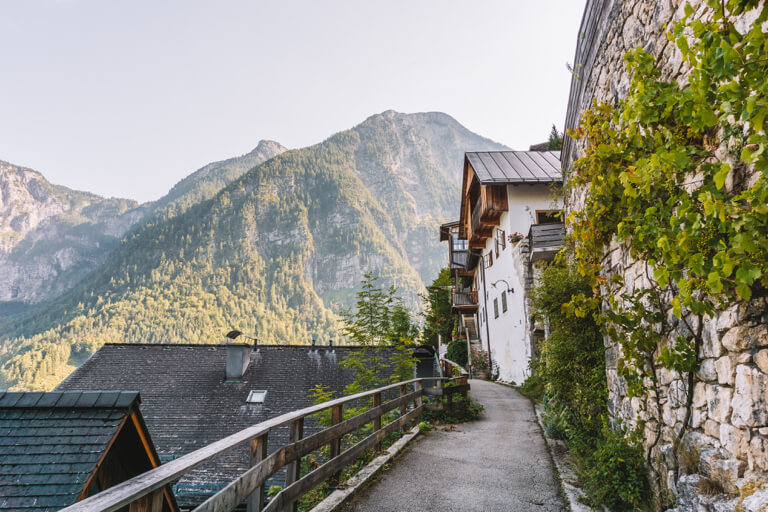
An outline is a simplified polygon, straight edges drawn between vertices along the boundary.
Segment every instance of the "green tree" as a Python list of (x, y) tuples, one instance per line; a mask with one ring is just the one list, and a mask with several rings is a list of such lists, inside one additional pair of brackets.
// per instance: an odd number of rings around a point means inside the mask
[(562, 149), (563, 143), (563, 133), (558, 131), (555, 125), (553, 123), (551, 130), (547, 143), (547, 149), (551, 151), (558, 151)]
[(455, 317), (451, 309), (451, 296), (449, 287), (452, 283), (449, 268), (443, 268), (436, 278), (428, 288), (428, 294), (421, 296), (425, 307), (425, 322), (422, 334), (422, 343), (437, 348), (439, 334), (442, 339), (446, 344), (451, 340), (454, 329)]

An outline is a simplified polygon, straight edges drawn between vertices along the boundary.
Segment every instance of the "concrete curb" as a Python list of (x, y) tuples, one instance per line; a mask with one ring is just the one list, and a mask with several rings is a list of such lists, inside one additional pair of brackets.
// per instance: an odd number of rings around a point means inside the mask
[(418, 424), (386, 450), (385, 453), (377, 457), (346, 482), (345, 488), (336, 490), (325, 499), (312, 509), (312, 512), (335, 512), (352, 497), (380, 471), (386, 463), (387, 463), (413, 440), (419, 433)]
[(537, 421), (542, 431), (542, 436), (547, 444), (549, 453), (556, 469), (562, 490), (571, 512), (601, 512), (585, 505), (583, 502), (585, 496), (583, 490), (573, 484), (577, 479), (570, 465), (568, 458), (568, 451), (563, 441), (551, 439), (546, 436), (542, 418), (542, 413), (540, 405), (534, 400), (529, 398), (533, 406), (536, 415)]

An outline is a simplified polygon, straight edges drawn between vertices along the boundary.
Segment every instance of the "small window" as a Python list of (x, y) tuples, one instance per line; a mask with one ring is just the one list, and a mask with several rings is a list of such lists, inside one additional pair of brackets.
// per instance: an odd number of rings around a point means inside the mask
[(505, 231), (499, 228), (498, 227), (496, 231), (497, 233), (496, 241), (497, 247), (497, 251), (498, 249), (499, 244), (501, 249), (502, 250), (506, 249), (506, 235)]
[(264, 403), (267, 394), (267, 390), (251, 390), (246, 400), (247, 403), (251, 403), (258, 404)]
[(537, 224), (543, 224), (562, 223), (562, 210), (536, 210), (536, 218)]
[(507, 303), (507, 298), (506, 291), (502, 291), (501, 297), (502, 307), (502, 311), (505, 312), (506, 312), (508, 308)]
[(494, 318), (498, 318), (499, 316), (498, 298), (495, 298), (494, 301)]

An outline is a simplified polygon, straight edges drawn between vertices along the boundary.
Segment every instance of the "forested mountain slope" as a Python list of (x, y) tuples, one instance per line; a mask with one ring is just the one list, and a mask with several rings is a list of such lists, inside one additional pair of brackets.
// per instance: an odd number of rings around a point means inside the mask
[(158, 201), (142, 204), (126, 199), (108, 198), (51, 184), (39, 172), (0, 161), (0, 316), (28, 308), (29, 304), (51, 299), (72, 287), (89, 272), (103, 263), (128, 230), (143, 219), (154, 215), (173, 216), (202, 200), (210, 198), (228, 184), (255, 166), (284, 151), (284, 147), (274, 141), (261, 141), (253, 151), (243, 156), (209, 164), (183, 179)]
[(174, 216), (157, 215), (131, 230), (106, 263), (73, 289), (31, 314), (18, 316), (2, 325), (1, 375), (7, 386), (49, 388), (104, 342), (215, 343), (231, 328), (257, 333), (260, 340), (273, 343), (306, 343), (314, 336), (324, 343), (339, 336), (335, 310), (349, 303), (364, 272), (371, 270), (401, 289), (408, 302), (414, 303), (424, 280), (436, 276), (445, 254), (438, 241), (437, 225), (456, 214), (453, 202), (458, 194), (463, 151), (502, 148), (468, 131), (447, 115), (435, 113), (406, 115), (387, 111), (311, 147), (284, 152), (247, 172), (208, 200), (202, 201)]

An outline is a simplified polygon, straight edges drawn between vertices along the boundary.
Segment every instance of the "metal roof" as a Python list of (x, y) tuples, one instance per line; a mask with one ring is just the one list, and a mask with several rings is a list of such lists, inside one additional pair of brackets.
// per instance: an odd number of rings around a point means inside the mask
[(529, 183), (548, 183), (562, 180), (559, 151), (495, 151), (491, 152), (465, 152), (465, 161), (470, 164), (478, 180), (482, 185), (497, 184)]

